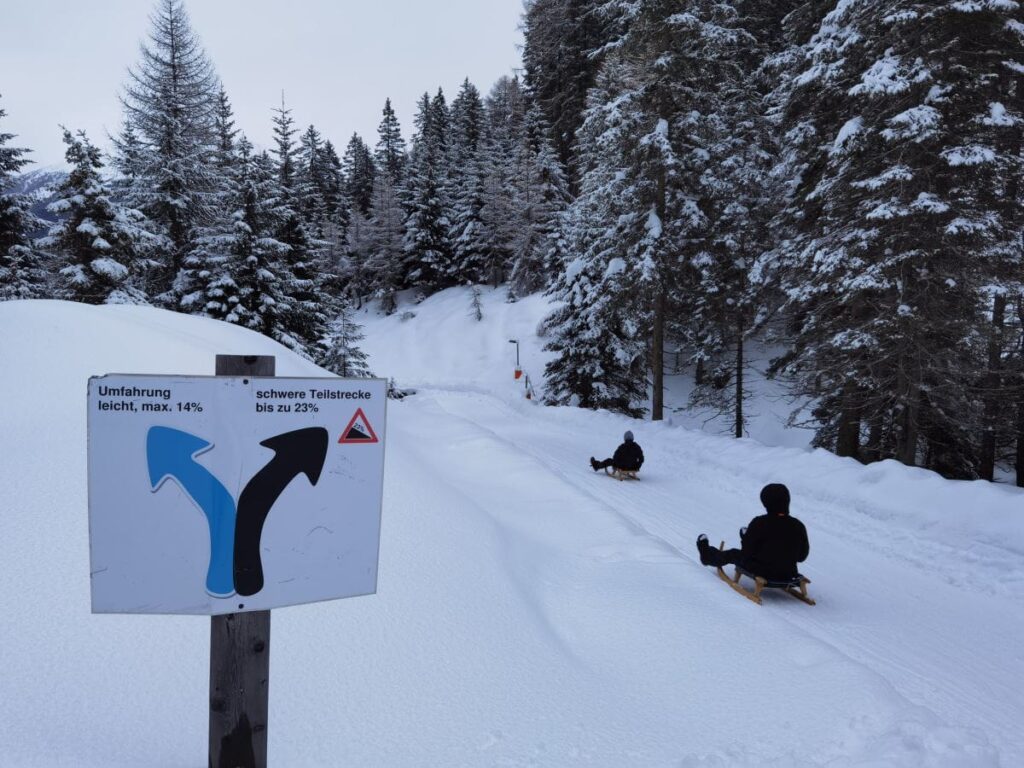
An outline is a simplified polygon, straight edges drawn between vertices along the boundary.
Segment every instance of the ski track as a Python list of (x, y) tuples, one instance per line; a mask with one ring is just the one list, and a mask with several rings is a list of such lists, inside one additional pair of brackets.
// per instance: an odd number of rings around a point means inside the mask
[[(743, 610), (763, 612), (758, 621), (785, 622), (795, 633), (809, 637), (878, 676), (911, 704), (925, 707), (946, 723), (967, 724), (988, 736), (1006, 754), (1024, 755), (1024, 746), (1016, 716), (1024, 707), (1018, 681), (1024, 678), (1024, 661), (1015, 649), (1015, 623), (1006, 617), (1006, 600), (1019, 605), (1023, 565), (1014, 552), (986, 544), (983, 552), (957, 548), (921, 537), (851, 500), (838, 499), (827, 488), (828, 477), (792, 482), (795, 514), (805, 510), (813, 550), (804, 572), (812, 578), (811, 594), (820, 604), (811, 609), (779, 593), (769, 593), (762, 608), (744, 602), (699, 565), (694, 542), (698, 532), (707, 532), (715, 545), (724, 537), (727, 546), (737, 546), (738, 528), (760, 511), (756, 493), (769, 478), (749, 478), (743, 466), (731, 465), (711, 451), (698, 452), (685, 432), (669, 444), (660, 437), (648, 445), (634, 426), (647, 457), (640, 482), (616, 481), (588, 469), (587, 457), (608, 455), (620, 437), (611, 427), (604, 447), (585, 444), (588, 432), (576, 433), (551, 416), (559, 409), (545, 409), (541, 419), (531, 403), (512, 404), (478, 390), (423, 388), (419, 397), (423, 406), (475, 425), (489, 440), (535, 459), (538, 471), (549, 473), (627, 523), (636, 534), (650, 538), (687, 573), (692, 589), (716, 591), (722, 603), (737, 602)], [(944, 621), (944, 603), (969, 600), (977, 621), (955, 628)], [(902, 644), (899, 630), (911, 626), (918, 637), (925, 626), (934, 640), (927, 648)], [(1016, 671), (1008, 670), (992, 659), (1017, 659)], [(734, 504), (722, 514), (723, 502)]]

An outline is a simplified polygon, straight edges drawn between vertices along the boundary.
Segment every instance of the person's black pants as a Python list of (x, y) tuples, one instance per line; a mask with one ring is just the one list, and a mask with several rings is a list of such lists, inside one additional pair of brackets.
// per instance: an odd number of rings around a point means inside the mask
[(613, 466), (613, 459), (609, 458), (602, 461), (598, 461), (594, 464), (596, 469), (604, 469)]
[(723, 550), (709, 545), (706, 556), (708, 566), (719, 567), (730, 564), (735, 565), (742, 565), (742, 549), (733, 549)]

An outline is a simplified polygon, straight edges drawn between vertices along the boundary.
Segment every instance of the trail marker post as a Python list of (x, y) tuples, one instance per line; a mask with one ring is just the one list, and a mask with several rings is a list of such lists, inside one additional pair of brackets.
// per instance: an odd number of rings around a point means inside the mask
[[(271, 610), (246, 612), (211, 616), (208, 768), (267, 768)], [(216, 376), (236, 376), (275, 377), (276, 359), (272, 356), (248, 356), (216, 355)]]
[(386, 380), (325, 377), (276, 377), (274, 356), (217, 356), (214, 376), (109, 374), (88, 379), (88, 448), (90, 572), (92, 613), (182, 614), (211, 615), (208, 768), (265, 768), (267, 764), (270, 612), (273, 608), (372, 594), (377, 588), (387, 392)]
[(519, 341), (516, 339), (510, 339), (508, 343), (515, 344), (516, 350), (516, 364), (514, 372), (514, 377), (517, 381), (522, 375), (522, 370), (520, 366), (519, 347)]

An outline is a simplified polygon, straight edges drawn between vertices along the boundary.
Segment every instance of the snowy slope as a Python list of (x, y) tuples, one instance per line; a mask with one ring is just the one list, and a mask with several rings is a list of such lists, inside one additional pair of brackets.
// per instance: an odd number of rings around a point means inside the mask
[[(985, 483), (955, 483), (889, 463), (865, 467), (830, 455), (714, 437), (676, 427), (526, 401), (512, 375), (512, 338), (521, 338), (523, 369), (540, 380), (543, 360), (534, 332), (543, 308), (536, 297), (511, 305), (488, 293), (482, 323), (469, 319), (466, 292), (449, 291), (414, 308), (416, 319), (364, 317), (373, 370), (419, 392), (390, 408), (379, 589), (376, 596), (274, 611), (269, 759), (283, 766), (1016, 766), (1024, 763), (1021, 632), (1024, 628), (1024, 493)], [(266, 339), (216, 322), (131, 307), (88, 307), (52, 302), (0, 303), (0, 424), (9, 442), (0, 480), (0, 613), (0, 766), (185, 766), (205, 763), (208, 622), (198, 617), (90, 616), (84, 443), (86, 378), (109, 371), (211, 373), (214, 352), (277, 354), (280, 375), (308, 375), (316, 370)], [(756, 491), (769, 480), (790, 485), (795, 511), (810, 530), (813, 608), (773, 593), (760, 608), (734, 594), (697, 562), (693, 541), (700, 531), (735, 541), (735, 531), (757, 512)], [(648, 455), (640, 483), (619, 483), (591, 473), (585, 459), (610, 452), (629, 427)]]

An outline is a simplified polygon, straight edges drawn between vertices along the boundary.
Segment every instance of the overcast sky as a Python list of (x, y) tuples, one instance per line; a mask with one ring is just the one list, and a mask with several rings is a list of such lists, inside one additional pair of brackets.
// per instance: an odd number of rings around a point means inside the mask
[[(385, 97), (390, 97), (408, 139), (417, 97), (442, 86), (449, 102), (466, 76), (485, 94), (499, 76), (513, 73), (520, 65), (522, 36), (519, 28), (522, 0), (185, 0), (191, 21), (231, 98), (238, 126), (259, 146), (270, 145), (272, 108), (280, 103), (282, 89), (299, 129), (312, 123), (342, 151), (352, 133), (357, 131), (373, 147)], [(0, 131), (18, 134), (13, 145), (31, 148), (36, 167), (63, 164), (63, 145), (59, 125), (86, 130), (95, 143), (107, 148), (106, 132), (117, 133), (122, 115), (117, 96), (126, 79), (126, 68), (137, 64), (139, 43), (147, 32), (151, 1), (139, 0), (0, 0), (0, 107), (8, 112)]]

